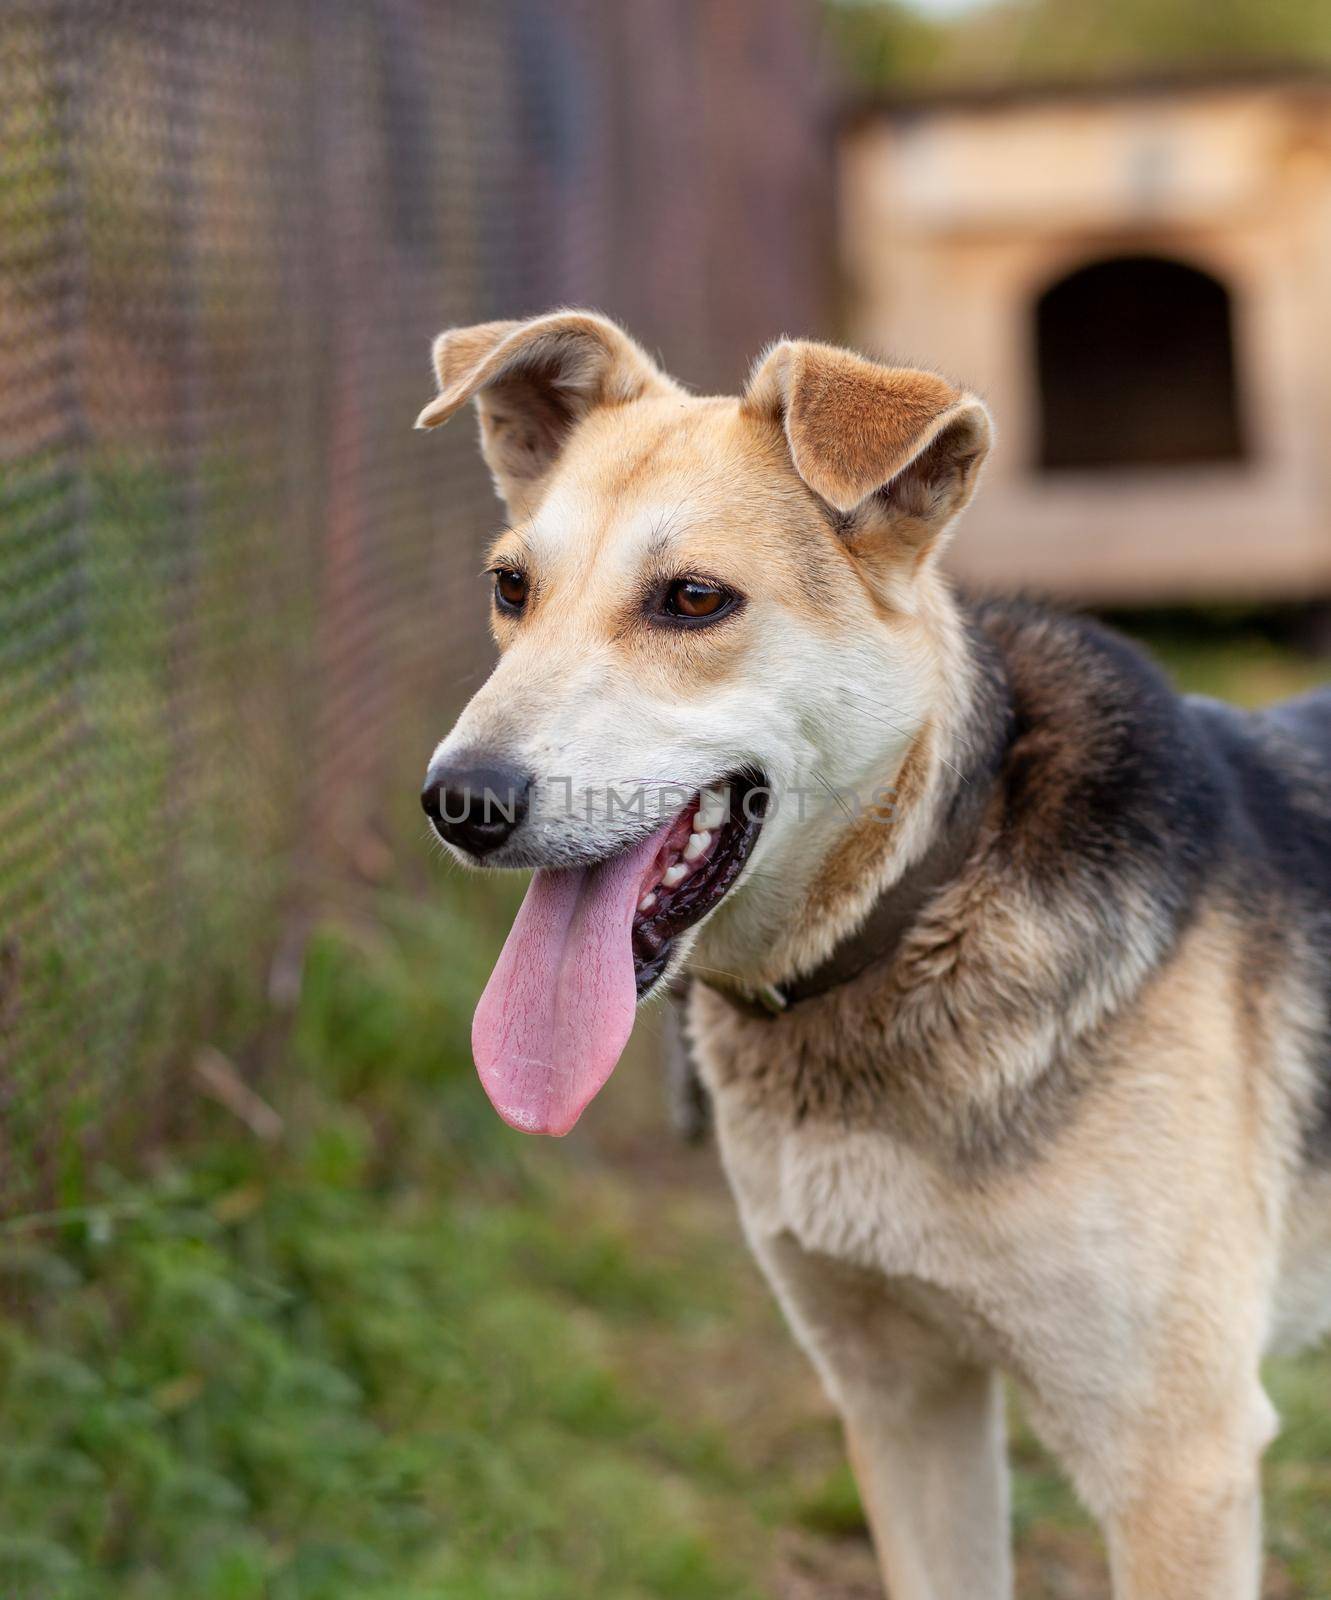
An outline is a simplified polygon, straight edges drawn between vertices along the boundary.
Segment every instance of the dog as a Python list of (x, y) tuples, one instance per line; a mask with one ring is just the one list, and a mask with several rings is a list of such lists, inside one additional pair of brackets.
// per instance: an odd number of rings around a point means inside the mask
[(475, 1017), (472, 1046), (484, 1088), (509, 1124), (562, 1135), (613, 1070), (641, 1004), (689, 976), (688, 1030), (747, 1241), (841, 1416), (886, 1587), (894, 1600), (1000, 1600), (1013, 1592), (1002, 1373), (1024, 1392), (1033, 1421), (1104, 1528), (1117, 1600), (1254, 1600), (1261, 1580), (1259, 1460), (1277, 1425), (1259, 1375), (1263, 1353), (1317, 1339), (1331, 1323), (1331, 690), (1253, 714), (1177, 694), (1135, 646), (1093, 622), (1031, 604), (959, 597), (938, 565), (949, 531), (974, 489), (992, 434), (982, 401), (935, 373), (885, 366), (824, 344), (782, 339), (761, 356), (741, 398), (689, 395), (614, 323), (586, 311), (446, 331), (432, 347), (439, 391), (417, 424), (430, 429), (474, 401), (482, 451), (511, 519), (489, 555), (499, 663), (429, 762), (422, 803), (449, 850), (466, 864), (536, 870)]

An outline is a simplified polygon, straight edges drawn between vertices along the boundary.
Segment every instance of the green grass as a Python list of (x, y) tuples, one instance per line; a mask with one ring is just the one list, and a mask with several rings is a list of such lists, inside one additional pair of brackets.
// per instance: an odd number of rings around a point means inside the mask
[(135, 1197), (143, 1209), (108, 1224), (70, 1230), (58, 1249), (29, 1250), (23, 1269), (54, 1291), (29, 1332), (10, 1331), (4, 1346), (4, 1433), (11, 1442), (0, 1471), (8, 1532), (0, 1544), (0, 1593), (247, 1600), (251, 1597), (417, 1596), (500, 1597), (738, 1595), (748, 1592), (701, 1536), (696, 1504), (714, 1467), (692, 1438), (614, 1382), (598, 1358), (594, 1291), (573, 1300), (527, 1269), (536, 1256), (555, 1263), (569, 1246), (528, 1211), (410, 1195), (391, 1202), (348, 1180), (359, 1163), (338, 1127), (312, 1138), (307, 1162), (277, 1174), (237, 1165), (167, 1177)]
[(212, 1600), (455, 1597), (475, 1600), (756, 1595), (709, 1529), (708, 1495), (735, 1480), (719, 1439), (698, 1419), (673, 1417), (613, 1374), (604, 1330), (669, 1324), (694, 1312), (683, 1285), (638, 1262), (613, 1224), (571, 1219), (564, 1199), (480, 1107), (449, 987), (475, 978), (458, 922), (396, 905), (372, 939), (325, 928), (314, 941), (294, 1044), (299, 1090), (282, 1106), (288, 1132), (274, 1153), (216, 1121), (194, 1153), (58, 1224), (13, 1222), (0, 1235), (5, 1285), (28, 1309), (6, 1328), (0, 1348), (0, 1594), (56, 1600)]
[(1292, 626), (1289, 620), (1242, 613), (1231, 615), (1221, 612), (1192, 614), (1167, 613), (1158, 617), (1137, 613), (1120, 620), (1119, 625), (1140, 639), (1183, 690), (1252, 706), (1303, 693), (1331, 680), (1331, 659), (1290, 648), (1279, 641), (1279, 634)]

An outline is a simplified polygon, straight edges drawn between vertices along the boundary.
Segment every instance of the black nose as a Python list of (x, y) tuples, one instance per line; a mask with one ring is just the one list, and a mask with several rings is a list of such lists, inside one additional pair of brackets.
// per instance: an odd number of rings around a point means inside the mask
[(476, 856), (484, 856), (501, 846), (524, 820), (527, 812), (530, 781), (527, 775), (503, 765), (443, 762), (430, 767), (421, 795), (422, 807), (443, 839)]

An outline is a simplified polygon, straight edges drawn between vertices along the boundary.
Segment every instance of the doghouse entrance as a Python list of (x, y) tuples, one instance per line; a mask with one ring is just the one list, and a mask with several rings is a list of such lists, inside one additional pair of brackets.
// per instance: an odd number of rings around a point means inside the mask
[(1053, 284), (1036, 305), (1036, 338), (1040, 409), (1040, 465), (1046, 469), (1197, 463), (1239, 458), (1243, 454), (1235, 376), (1230, 297), (1224, 285), (1210, 275), (1181, 263), (1150, 257), (1123, 257), (1090, 264)]

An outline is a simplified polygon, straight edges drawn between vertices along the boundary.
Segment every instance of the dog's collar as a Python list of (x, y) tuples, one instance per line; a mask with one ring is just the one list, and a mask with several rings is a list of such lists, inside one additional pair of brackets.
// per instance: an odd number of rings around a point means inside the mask
[(821, 996), (891, 959), (926, 902), (961, 870), (975, 843), (987, 797), (981, 787), (961, 786), (936, 837), (923, 856), (878, 898), (862, 924), (811, 971), (784, 983), (749, 992), (711, 975), (695, 974), (695, 981), (705, 984), (743, 1014), (771, 1021), (803, 1002)]

